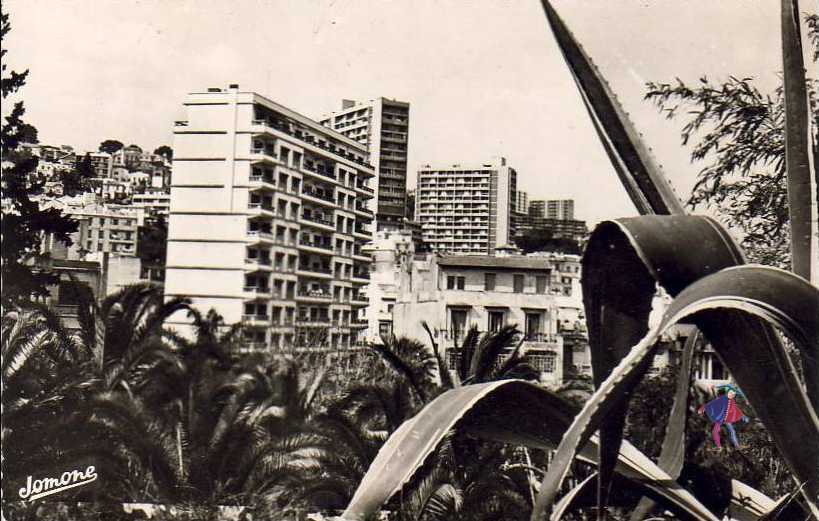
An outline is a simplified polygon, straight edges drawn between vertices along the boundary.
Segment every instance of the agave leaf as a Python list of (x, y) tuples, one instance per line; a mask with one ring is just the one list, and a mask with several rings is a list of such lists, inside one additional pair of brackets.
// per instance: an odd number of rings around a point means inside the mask
[(816, 285), (819, 281), (819, 260), (817, 256), (817, 232), (815, 218), (812, 213), (819, 201), (819, 185), (816, 193), (812, 190), (811, 181), (819, 172), (812, 172), (811, 149), (810, 113), (805, 78), (805, 70), (799, 18), (800, 14), (797, 0), (781, 0), (781, 27), (785, 113), (785, 157), (787, 177), (789, 219), (791, 234), (791, 252), (793, 271)]
[[(457, 428), (477, 437), (546, 449), (555, 447), (571, 423), (577, 408), (553, 393), (536, 385), (515, 379), (465, 386), (446, 392), (431, 402), (417, 415), (403, 424), (390, 438), (379, 452), (342, 517), (351, 520), (363, 519), (379, 510), (381, 506), (409, 482), (451, 429)], [(656, 493), (684, 517), (691, 519), (715, 521), (716, 517), (644, 455), (628, 443), (623, 443), (615, 470), (625, 477), (643, 482), (649, 490)], [(593, 437), (588, 447), (582, 451), (581, 458), (591, 462), (596, 462), (596, 437)]]
[[(602, 223), (596, 228), (589, 241), (583, 261), (583, 289), (595, 385), (599, 386), (631, 348), (647, 333), (652, 301), (657, 282), (672, 296), (700, 277), (744, 262), (741, 251), (718, 224), (706, 217), (675, 216), (646, 216)], [(622, 436), (628, 403), (624, 399), (614, 406), (600, 428), (600, 477), (598, 481), (598, 506), (602, 507), (607, 501), (617, 449)], [(647, 359), (642, 367), (645, 372), (651, 363)], [(631, 384), (636, 386), (640, 378), (634, 378)], [(629, 396), (631, 388), (624, 392)]]
[(548, 0), (542, 0), (542, 4), (553, 33), (577, 86), (588, 113), (615, 170), (635, 206), (641, 214), (685, 214), (684, 208), (650, 151), (642, 142), (639, 135), (602, 75), (557, 14)]
[[(682, 353), (676, 385), (675, 395), (657, 465), (666, 472), (674, 479), (678, 478), (683, 466), (685, 447), (685, 429), (687, 421), (688, 401), (691, 378), (694, 349), (700, 333), (695, 329), (686, 340)], [(640, 521), (646, 518), (656, 504), (651, 498), (642, 498), (631, 515), (631, 521)]]
[(772, 436), (797, 479), (805, 483), (805, 499), (816, 515), (819, 482), (819, 420), (796, 376), (796, 372), (772, 327), (777, 326), (802, 349), (805, 356), (815, 357), (819, 348), (819, 290), (799, 277), (778, 269), (758, 266), (739, 266), (710, 275), (692, 284), (674, 300), (660, 323), (634, 347), (589, 400), (562, 440), (543, 483), (532, 516), (533, 521), (548, 512), (574, 454), (601, 424), (605, 416), (626, 398), (625, 394), (643, 374), (646, 360), (650, 360), (659, 335), (683, 319), (690, 320), (700, 328), (721, 357)]

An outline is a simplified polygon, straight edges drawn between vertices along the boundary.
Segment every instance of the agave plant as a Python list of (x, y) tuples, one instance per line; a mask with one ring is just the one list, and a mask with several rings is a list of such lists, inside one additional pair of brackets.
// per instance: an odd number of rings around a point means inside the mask
[[(464, 386), (442, 394), (391, 436), (369, 470), (343, 516), (347, 519), (364, 519), (408, 485), (452, 429), (488, 439), (556, 450), (541, 484), (530, 519), (560, 519), (578, 500), (593, 491), (598, 519), (606, 518), (614, 483), (647, 496), (633, 510), (632, 520), (646, 517), (656, 501), (682, 519), (719, 520), (724, 512), (715, 512), (676, 481), (681, 476), (692, 346), (686, 346), (666, 435), (656, 464), (622, 438), (631, 393), (648, 372), (659, 335), (681, 320), (695, 324), (723, 360), (772, 437), (795, 477), (794, 492), (776, 502), (742, 483), (731, 481), (727, 512), (732, 519), (772, 519), (796, 505), (819, 519), (819, 310), (819, 290), (800, 276), (771, 268), (745, 265), (744, 254), (716, 221), (688, 216), (604, 80), (547, 0), (543, 2), (547, 17), (613, 166), (639, 211), (648, 216), (602, 223), (593, 233), (583, 259), (583, 286), (596, 390), (580, 412), (548, 391), (514, 381)], [(792, 220), (799, 220), (792, 241), (794, 267), (809, 280), (815, 268), (815, 230), (808, 233), (811, 209), (817, 198), (801, 185), (810, 184), (809, 135), (806, 101), (796, 85), (803, 84), (796, 1), (783, 0), (783, 44), (785, 59), (788, 168)], [(558, 501), (557, 495), (571, 465), (578, 457), (593, 462), (599, 470)], [(658, 325), (648, 328), (652, 297), (657, 284), (675, 298)], [(802, 380), (780, 337), (785, 336), (799, 349)]]

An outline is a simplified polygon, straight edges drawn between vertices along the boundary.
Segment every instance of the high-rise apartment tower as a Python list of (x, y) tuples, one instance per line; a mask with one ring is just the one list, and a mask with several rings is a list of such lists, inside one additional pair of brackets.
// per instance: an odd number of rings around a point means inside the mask
[(361, 103), (343, 99), (342, 109), (322, 119), (321, 123), (366, 146), (369, 153), (369, 160), (376, 170), (376, 196), (369, 207), (376, 213), (377, 230), (397, 230), (401, 228), (402, 222), (406, 215), (406, 188), (409, 123), (409, 103), (383, 98)]
[(502, 157), (493, 162), (477, 165), (454, 165), (434, 167), (428, 165), (418, 170), (418, 184), (416, 196), (416, 218), (422, 226), (424, 242), (434, 251), (468, 254), (493, 254), (496, 248), (510, 245), (510, 230), (512, 223), (512, 213), (515, 205), (516, 173)]

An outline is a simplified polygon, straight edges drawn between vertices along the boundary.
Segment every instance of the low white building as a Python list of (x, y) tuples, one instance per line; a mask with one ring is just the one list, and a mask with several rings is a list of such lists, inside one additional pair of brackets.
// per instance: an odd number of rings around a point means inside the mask
[(561, 385), (564, 373), (564, 340), (559, 328), (561, 297), (553, 294), (552, 283), (555, 267), (547, 257), (519, 256), (450, 256), (430, 255), (427, 259), (413, 261), (408, 270), (402, 270), (396, 303), (393, 308), (393, 331), (396, 336), (405, 336), (427, 342), (428, 336), (421, 323), (427, 322), (440, 349), (445, 352), (451, 368), (461, 354), (460, 349), (469, 327), (476, 326), (481, 333), (497, 331), (506, 324), (516, 324), (524, 336), (522, 351), (527, 355), (532, 365), (541, 372), (541, 380), (549, 386)]

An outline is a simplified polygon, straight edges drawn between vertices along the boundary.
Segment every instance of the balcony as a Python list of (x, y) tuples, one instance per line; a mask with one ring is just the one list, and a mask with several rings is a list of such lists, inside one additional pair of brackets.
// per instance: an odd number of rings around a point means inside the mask
[(524, 342), (549, 343), (556, 343), (558, 335), (547, 333), (531, 332), (527, 332), (524, 336)]
[(371, 233), (363, 228), (356, 226), (353, 230), (353, 236), (365, 239), (366, 240), (370, 240), (373, 238), (372, 237)]
[(356, 328), (367, 327), (368, 325), (368, 321), (364, 319), (355, 319), (350, 322), (351, 327)]
[(245, 286), (243, 289), (244, 296), (247, 298), (270, 298), (270, 287), (264, 286)]
[(337, 180), (335, 173), (330, 169), (326, 167), (318, 166), (316, 164), (305, 161), (303, 164), (302, 170), (315, 174), (323, 176), (333, 180)]
[(309, 290), (305, 288), (300, 288), (297, 294), (297, 301), (316, 302), (327, 302), (331, 301), (333, 297), (328, 288), (325, 288), (317, 290), (315, 289)]
[(253, 147), (250, 152), (252, 157), (251, 158), (252, 161), (269, 163), (274, 164), (278, 163), (278, 160), (276, 156), (275, 151), (272, 147)]
[(245, 262), (245, 268), (252, 271), (271, 270), (272, 261), (269, 257), (263, 258), (256, 257), (254, 258), (246, 258), (244, 262)]
[(276, 213), (272, 206), (266, 205), (262, 203), (248, 203), (248, 209), (250, 210), (250, 214), (255, 217), (274, 217)]
[(252, 240), (250, 242), (261, 242), (274, 243), (274, 235), (268, 231), (256, 230), (248, 230), (247, 234), (247, 238)]
[(276, 183), (272, 176), (260, 175), (249, 175), (249, 181), (250, 189), (253, 190), (262, 189), (266, 189), (270, 190), (275, 189)]
[(333, 277), (332, 270), (328, 267), (318, 266), (300, 265), (298, 269), (297, 274), (304, 276), (310, 276), (323, 278), (328, 279), (332, 279)]
[(365, 305), (365, 306), (369, 304), (369, 301), (367, 297), (360, 295), (353, 295), (351, 299), (351, 303), (357, 305)]
[(364, 261), (369, 262), (372, 260), (370, 256), (364, 252), (359, 249), (355, 249), (352, 253), (352, 257), (357, 260), (361, 260)]
[(370, 194), (374, 194), (374, 190), (371, 188), (362, 184), (356, 184), (356, 189)]
[(317, 316), (300, 316), (296, 318), (295, 322), (297, 326), (310, 327), (329, 327), (331, 322), (329, 317)]
[(358, 272), (353, 272), (352, 276), (352, 280), (366, 283), (369, 282), (370, 278), (370, 273), (365, 271), (360, 271)]
[(318, 226), (323, 228), (321, 229), (329, 229), (329, 231), (335, 230), (335, 226), (332, 220), (326, 218), (313, 215), (302, 214), (302, 219), (303, 223), (310, 226)]
[(242, 314), (242, 321), (245, 325), (253, 327), (254, 326), (267, 326), (270, 320), (270, 316), (261, 314)]
[(366, 216), (370, 218), (374, 217), (373, 216), (373, 212), (364, 206), (362, 205), (356, 204), (354, 208), (354, 212), (365, 215)]
[(299, 249), (305, 249), (309, 251), (319, 250), (315, 253), (324, 254), (331, 254), (333, 251), (333, 247), (329, 244), (325, 244), (309, 240), (302, 238), (299, 243)]
[(324, 192), (320, 192), (309, 187), (305, 186), (302, 190), (302, 195), (316, 200), (321, 203), (328, 203), (332, 205), (336, 204), (335, 200), (332, 195)]

